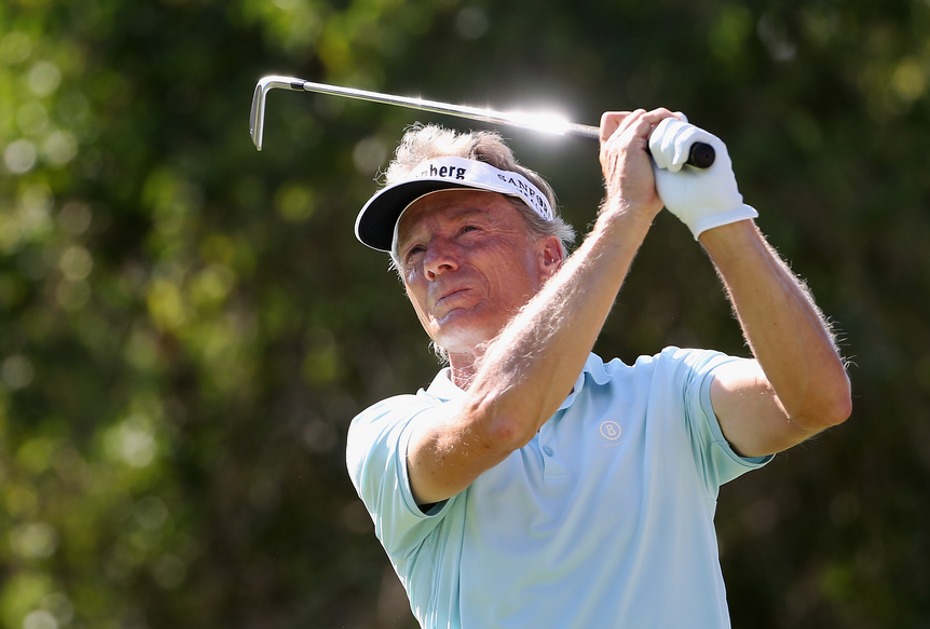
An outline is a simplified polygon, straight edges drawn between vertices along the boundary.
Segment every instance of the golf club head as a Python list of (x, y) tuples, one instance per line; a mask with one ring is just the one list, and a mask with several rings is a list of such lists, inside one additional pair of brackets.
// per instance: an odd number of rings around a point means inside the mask
[(268, 92), (276, 88), (280, 88), (295, 91), (303, 91), (304, 80), (292, 77), (270, 75), (260, 79), (256, 85), (251, 103), (250, 120), (250, 135), (257, 150), (262, 150), (265, 105)]

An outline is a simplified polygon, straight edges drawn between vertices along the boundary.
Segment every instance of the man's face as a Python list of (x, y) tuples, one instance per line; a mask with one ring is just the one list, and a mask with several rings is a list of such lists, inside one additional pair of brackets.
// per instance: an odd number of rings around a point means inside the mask
[(451, 354), (473, 353), (477, 346), (494, 338), (517, 311), (537, 292), (544, 282), (558, 267), (561, 258), (557, 237), (535, 239), (528, 233), (525, 220), (505, 196), (491, 192), (472, 190), (456, 190), (433, 193), (418, 200), (407, 209), (399, 222), (397, 252), (401, 274), (410, 300), (424, 328), (433, 340)]

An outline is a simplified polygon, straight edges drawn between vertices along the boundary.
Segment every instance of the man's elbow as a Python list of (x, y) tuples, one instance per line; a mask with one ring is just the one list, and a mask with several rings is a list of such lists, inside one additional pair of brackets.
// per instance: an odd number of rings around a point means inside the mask
[(838, 395), (832, 406), (831, 413), (829, 417), (830, 425), (838, 425), (844, 423), (852, 414), (853, 407), (850, 387), (847, 379), (847, 385), (842, 393)]
[(833, 382), (825, 384), (819, 388), (816, 401), (805, 415), (810, 419), (805, 423), (810, 427), (822, 430), (842, 424), (852, 415), (852, 401), (850, 381), (844, 371), (842, 375), (834, 378)]
[(536, 435), (536, 430), (526, 422), (513, 417), (495, 417), (494, 421), (490, 422), (485, 433), (490, 445), (505, 455), (526, 445)]
[(490, 396), (476, 400), (466, 407), (466, 415), (485, 449), (489, 451), (497, 451), (503, 457), (524, 446), (534, 437), (538, 429), (537, 425), (526, 419), (531, 414), (522, 409), (515, 409), (506, 404), (502, 404), (499, 397)]

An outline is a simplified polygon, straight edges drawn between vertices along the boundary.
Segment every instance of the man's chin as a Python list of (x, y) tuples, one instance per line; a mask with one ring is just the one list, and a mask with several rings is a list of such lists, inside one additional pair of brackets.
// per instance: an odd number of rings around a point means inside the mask
[(467, 326), (444, 326), (440, 334), (433, 337), (434, 343), (448, 354), (474, 354), (483, 346), (493, 339), (495, 335), (483, 329)]

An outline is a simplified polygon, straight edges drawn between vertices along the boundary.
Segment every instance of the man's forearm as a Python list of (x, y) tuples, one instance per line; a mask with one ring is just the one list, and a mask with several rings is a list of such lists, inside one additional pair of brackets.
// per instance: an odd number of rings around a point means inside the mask
[(635, 256), (652, 222), (652, 217), (628, 210), (605, 208), (592, 231), (582, 245), (489, 346), (480, 363), (469, 391), (476, 405), (493, 405), (491, 414), (503, 429), (502, 434), (513, 435), (515, 448), (526, 442), (558, 407), (570, 391), (602, 328)]

